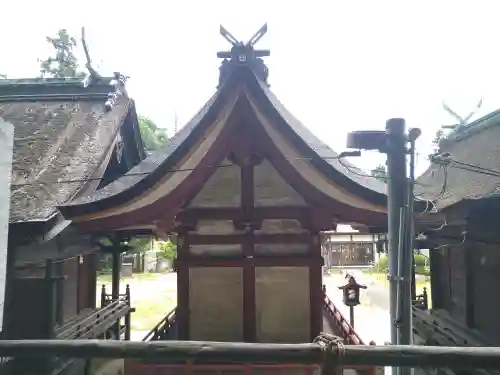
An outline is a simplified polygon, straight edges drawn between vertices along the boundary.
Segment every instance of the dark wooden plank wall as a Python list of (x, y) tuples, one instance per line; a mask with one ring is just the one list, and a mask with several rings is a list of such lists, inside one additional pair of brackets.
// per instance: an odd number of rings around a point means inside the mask
[(60, 270), (61, 274), (60, 276), (64, 276), (62, 295), (63, 296), (62, 311), (63, 322), (65, 322), (73, 317), (77, 314), (78, 294), (78, 257), (69, 259), (64, 262), (62, 262)]
[[(94, 308), (96, 304), (96, 254), (87, 254), (83, 256), (83, 263), (80, 264), (78, 257), (74, 257), (61, 262), (55, 262), (54, 267), (54, 277), (65, 277), (54, 282), (54, 291), (56, 300), (54, 310), (56, 315), (54, 318), (59, 324), (67, 321), (73, 317), (81, 310), (87, 308)], [(15, 269), (14, 300), (14, 316), (18, 322), (20, 315), (17, 313), (22, 309), (26, 310), (25, 315), (34, 310), (30, 307), (31, 301), (36, 301), (40, 303), (39, 298), (40, 294), (39, 290), (42, 286), (37, 287), (36, 284), (45, 284), (45, 264), (43, 263), (34, 264), (21, 266)], [(27, 284), (25, 289), (18, 287), (23, 283)], [(28, 318), (23, 315), (23, 320)], [(27, 304), (24, 309), (23, 304)], [(24, 279), (29, 281), (21, 281)]]
[(474, 318), (474, 328), (482, 332), (497, 343), (500, 343), (500, 300), (497, 296), (497, 291), (500, 286), (500, 246), (498, 245), (476, 243), (472, 249), (474, 253), (473, 262), (473, 284), (474, 290), (472, 302), (474, 304), (473, 308)]
[(78, 311), (86, 308), (96, 308), (96, 294), (97, 290), (96, 279), (96, 254), (87, 254), (82, 257), (82, 262), (79, 262), (78, 277), (78, 283), (79, 287), (78, 296)]
[(429, 254), (430, 258), (431, 278), (431, 285), (432, 307), (436, 309), (450, 310), (451, 299), (450, 288), (451, 288), (450, 281), (449, 254), (449, 250), (445, 248), (441, 248), (437, 249), (431, 249)]
[(463, 245), (447, 246), (449, 255), (450, 289), (450, 300), (449, 311), (451, 316), (457, 321), (465, 325), (465, 298), (466, 294), (465, 277), (465, 254)]

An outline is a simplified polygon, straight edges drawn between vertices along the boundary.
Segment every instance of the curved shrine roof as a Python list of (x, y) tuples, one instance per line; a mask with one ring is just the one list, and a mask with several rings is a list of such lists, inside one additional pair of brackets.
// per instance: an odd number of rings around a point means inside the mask
[(103, 78), (93, 84), (85, 86), (81, 79), (48, 78), (50, 79), (0, 79), (0, 117), (14, 125), (14, 143), (11, 194), (10, 223), (45, 221), (57, 214), (57, 205), (65, 203), (79, 192), (87, 179), (95, 176), (127, 113), (133, 105), (130, 99), (122, 95), (116, 95), (111, 103), (108, 99), (115, 94), (114, 78)]
[[(387, 203), (386, 184), (370, 176), (365, 176), (359, 169), (345, 161), (340, 162), (337, 153), (320, 140), (289, 112), (270, 90), (267, 81), (267, 69), (260, 58), (254, 59), (255, 64), (239, 64), (247, 58), (234, 62), (234, 57), (229, 63), (226, 59), (221, 66), (221, 79), (217, 91), (200, 110), (169, 142), (165, 149), (153, 153), (122, 177), (90, 195), (77, 198), (58, 207), (67, 219), (79, 221), (93, 220), (101, 214), (108, 218), (114, 215), (131, 214), (131, 210), (139, 209), (146, 206), (154, 206), (158, 200), (172, 195), (171, 200), (181, 199), (177, 191), (183, 183), (186, 175), (194, 171), (201, 161), (207, 159), (200, 156), (193, 157), (202, 148), (206, 146), (205, 153), (224, 145), (220, 139), (229, 120), (235, 111), (245, 111), (249, 109), (254, 112), (239, 116), (241, 122), (254, 121), (267, 123), (268, 141), (285, 143), (276, 155), (283, 155), (286, 161), (293, 154), (295, 158), (307, 162), (306, 171), (302, 175), (307, 184), (315, 184), (305, 176), (316, 176), (318, 184), (323, 185), (323, 190), (337, 189), (338, 193), (330, 194), (330, 198), (348, 207), (353, 198), (366, 203), (360, 203), (352, 210), (368, 210), (380, 217), (384, 217)], [(325, 197), (324, 192), (320, 193), (316, 203)], [(171, 187), (160, 186), (174, 180)], [(185, 190), (192, 186), (183, 184)], [(312, 189), (322, 190), (314, 185)], [(128, 204), (128, 210), (122, 207)], [(149, 199), (143, 198), (149, 194)], [(253, 116), (254, 120), (248, 120)]]
[[(197, 130), (206, 118), (216, 115), (217, 109), (223, 104), (225, 88), (230, 86), (231, 79), (222, 86), (215, 93), (192, 119), (171, 139), (165, 149), (154, 152), (125, 175), (91, 195), (78, 198), (59, 207), (66, 216), (71, 216), (79, 211), (84, 214), (107, 208), (117, 204), (129, 194), (135, 195), (151, 186), (174, 166), (180, 158), (182, 151), (195, 143)], [(386, 198), (386, 184), (370, 176), (363, 176), (359, 169), (345, 161), (339, 162), (337, 153), (319, 139), (287, 110), (274, 94), (270, 90), (264, 82), (260, 81), (250, 70), (241, 74), (235, 74), (239, 80), (243, 77), (255, 96), (276, 113), (270, 115), (279, 116), (282, 121), (280, 125), (287, 125), (288, 129), (284, 129), (292, 138), (297, 147), (305, 151), (314, 164), (331, 179), (339, 180), (346, 188), (351, 189), (377, 203), (385, 206)], [(347, 169), (343, 164), (349, 165)]]

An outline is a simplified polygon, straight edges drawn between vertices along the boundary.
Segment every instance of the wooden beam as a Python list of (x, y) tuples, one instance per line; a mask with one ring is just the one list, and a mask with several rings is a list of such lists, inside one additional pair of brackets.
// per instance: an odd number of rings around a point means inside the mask
[(190, 255), (189, 257), (182, 259), (178, 259), (177, 264), (189, 267), (245, 267), (247, 264), (253, 267), (309, 267), (312, 265), (317, 268), (323, 265), (323, 257), (297, 256), (254, 256), (254, 258), (249, 258), (244, 256), (236, 257), (224, 257), (202, 256), (196, 256)]
[(343, 345), (340, 351), (335, 344), (331, 350), (325, 350), (324, 346), (317, 343), (293, 344), (238, 343), (162, 341), (142, 342), (106, 340), (0, 340), (0, 357), (21, 357), (28, 358), (39, 357), (92, 358), (131, 358), (155, 360), (161, 360), (165, 363), (191, 362), (201, 364), (227, 363), (242, 364), (252, 363), (269, 364), (322, 364), (326, 361), (333, 363), (340, 363), (345, 367), (356, 365), (383, 366), (433, 367), (444, 367), (462, 369), (495, 369), (500, 367), (500, 347), (450, 347), (399, 345)]
[[(177, 215), (178, 221), (189, 220), (191, 217), (199, 220), (241, 220), (245, 219), (245, 214), (244, 210), (238, 207), (232, 208), (189, 208), (184, 210)], [(254, 207), (251, 214), (257, 219), (295, 219), (299, 220), (304, 217), (307, 217), (309, 209), (304, 206), (291, 206), (287, 207), (283, 206), (272, 207)]]
[[(186, 237), (191, 245), (214, 245), (218, 244), (222, 245), (227, 244), (241, 244), (245, 242), (246, 234), (211, 235), (187, 234)], [(284, 244), (301, 243), (308, 243), (310, 238), (309, 233), (306, 232), (302, 233), (286, 233), (266, 234), (254, 235), (254, 243)]]

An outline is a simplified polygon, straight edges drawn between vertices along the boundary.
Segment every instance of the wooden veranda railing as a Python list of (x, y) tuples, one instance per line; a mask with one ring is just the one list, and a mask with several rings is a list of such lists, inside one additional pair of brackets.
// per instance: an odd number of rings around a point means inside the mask
[(211, 365), (219, 363), (228, 363), (236, 365), (252, 364), (257, 365), (282, 365), (287, 363), (293, 365), (311, 365), (322, 366), (323, 375), (329, 374), (337, 367), (347, 367), (359, 365), (380, 366), (452, 368), (459, 369), (500, 369), (500, 347), (444, 347), (385, 345), (381, 346), (367, 345), (346, 345), (334, 340), (330, 341), (316, 340), (312, 343), (298, 344), (280, 344), (166, 341), (142, 342), (107, 340), (0, 340), (0, 357), (11, 357), (22, 358), (26, 361), (35, 358), (59, 357), (84, 359), (101, 358), (139, 359), (154, 361), (161, 361), (165, 364), (189, 363), (203, 365)]
[[(345, 344), (360, 345), (366, 345), (364, 342), (340, 311), (335, 305), (329, 298), (326, 293), (326, 286), (323, 286), (324, 303), (323, 308), (325, 313), (328, 320), (332, 325), (335, 329), (337, 334), (340, 334), (343, 339)], [(375, 344), (372, 341), (370, 344), (371, 345)]]
[(172, 333), (172, 331), (176, 322), (176, 308), (174, 308), (141, 340), (144, 341), (155, 341), (162, 340), (175, 339), (176, 337)]
[[(121, 296), (118, 300), (109, 302), (103, 307), (93, 312), (79, 320), (63, 326), (56, 331), (56, 337), (59, 339), (68, 339), (72, 340), (77, 339), (82, 339), (99, 338), (105, 334), (107, 330), (115, 324), (117, 320), (128, 316), (132, 311), (129, 298), (126, 296)], [(130, 325), (125, 323), (124, 327), (121, 327), (120, 333), (125, 334), (126, 338), (130, 338)]]

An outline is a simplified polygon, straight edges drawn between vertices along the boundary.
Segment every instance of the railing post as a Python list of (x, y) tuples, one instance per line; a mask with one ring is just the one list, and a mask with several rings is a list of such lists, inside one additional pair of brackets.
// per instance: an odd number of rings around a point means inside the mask
[(427, 289), (425, 286), (423, 289), (423, 305), (425, 310), (428, 310), (428, 296)]
[(105, 307), (106, 303), (106, 288), (105, 284), (102, 284), (101, 291), (101, 308)]
[(125, 317), (125, 339), (126, 341), (130, 341), (131, 335), (131, 311), (130, 313), (131, 302), (130, 287), (128, 283), (126, 286), (126, 293), (125, 291), (126, 297), (126, 302), (129, 308), (127, 313)]

